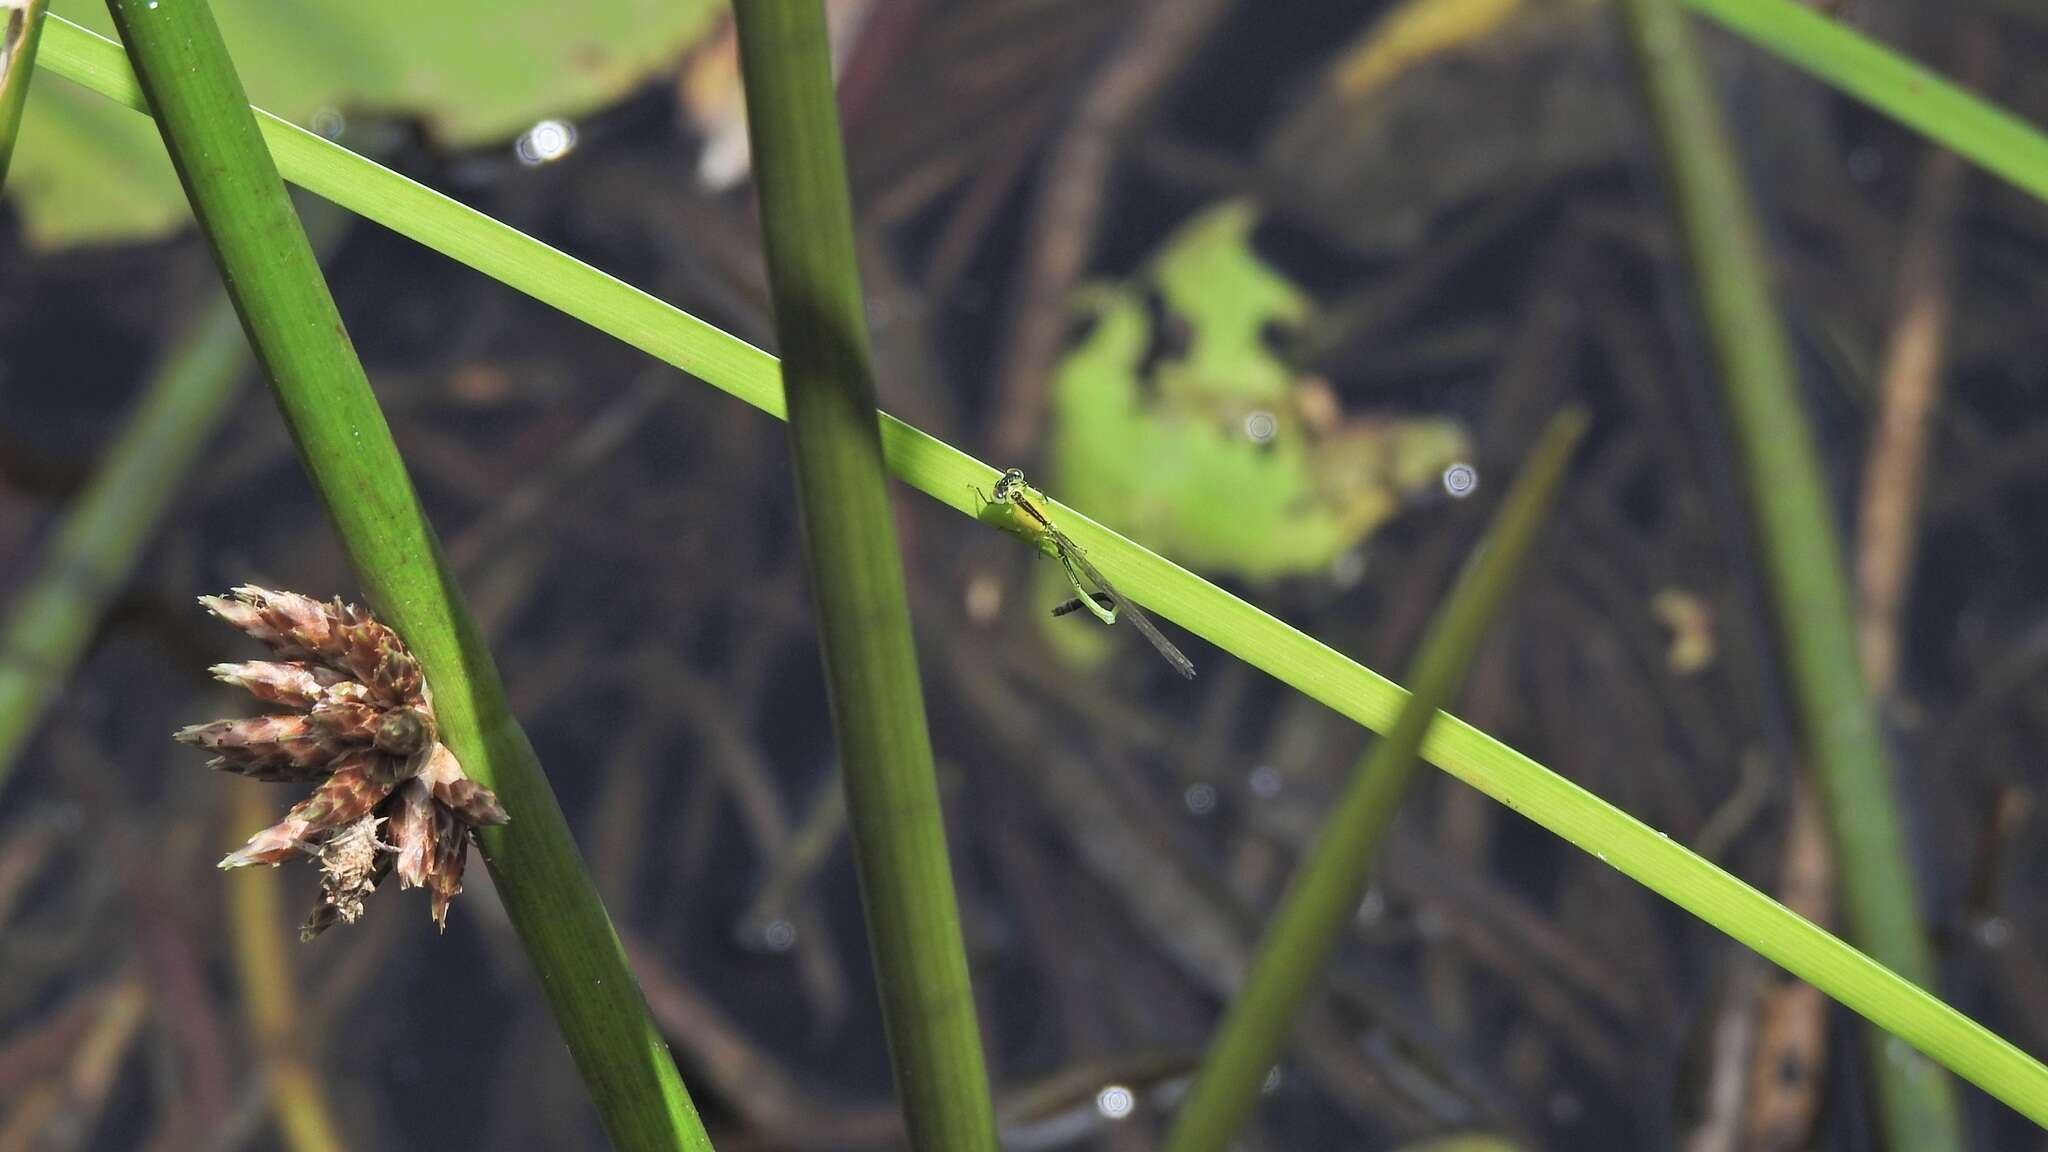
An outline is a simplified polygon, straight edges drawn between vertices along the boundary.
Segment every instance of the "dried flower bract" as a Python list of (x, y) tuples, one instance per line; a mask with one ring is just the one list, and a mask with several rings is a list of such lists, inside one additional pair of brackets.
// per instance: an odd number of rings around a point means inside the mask
[(311, 795), (220, 863), (221, 868), (279, 864), (296, 855), (318, 863), (324, 880), (321, 899), (301, 931), (308, 939), (337, 922), (352, 923), (363, 913), (365, 897), (394, 870), (402, 888), (426, 887), (435, 924), (444, 927), (449, 902), (459, 893), (469, 837), (475, 827), (504, 824), (509, 818), (492, 792), (466, 777), (451, 751), (439, 742), (431, 695), (414, 658), (396, 633), (356, 606), (244, 585), (225, 597), (200, 597), (207, 610), (265, 644), (280, 659), (216, 665), (211, 671), (222, 681), (244, 687), (259, 699), (300, 711), (193, 725), (176, 733), (176, 740), (216, 753), (211, 766), (267, 781), (318, 782)]

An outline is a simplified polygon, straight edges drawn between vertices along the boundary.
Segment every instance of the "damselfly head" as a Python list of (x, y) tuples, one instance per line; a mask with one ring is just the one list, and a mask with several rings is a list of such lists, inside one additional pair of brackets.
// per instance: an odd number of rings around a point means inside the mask
[(993, 497), (996, 502), (1007, 502), (1022, 494), (1025, 484), (1025, 477), (1021, 469), (1011, 468), (1006, 470), (994, 486)]

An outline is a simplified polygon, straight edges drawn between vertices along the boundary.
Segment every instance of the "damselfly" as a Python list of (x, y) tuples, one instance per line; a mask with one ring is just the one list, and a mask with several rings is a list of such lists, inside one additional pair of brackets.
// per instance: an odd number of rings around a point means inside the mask
[(1195, 675), (1194, 665), (1156, 627), (1141, 609), (1123, 597), (1088, 559), (1082, 549), (1054, 525), (1042, 507), (1043, 495), (1028, 485), (1021, 470), (1013, 468), (1005, 471), (994, 487), (992, 498), (985, 497), (981, 519), (1040, 543), (1042, 548), (1058, 559), (1078, 598), (1053, 609), (1053, 615), (1063, 615), (1084, 607), (1104, 623), (1114, 625), (1120, 617), (1127, 618), (1181, 676), (1192, 679)]

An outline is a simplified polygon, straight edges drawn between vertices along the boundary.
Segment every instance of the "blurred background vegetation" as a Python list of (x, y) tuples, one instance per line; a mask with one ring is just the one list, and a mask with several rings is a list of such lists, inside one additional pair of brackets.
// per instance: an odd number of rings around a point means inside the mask
[[(1612, 10), (1592, 0), (1427, 0), (1347, 6), (1296, 0), (848, 0), (830, 6), (882, 407), (1001, 465), (1382, 670), (1401, 666), (1546, 413), (1576, 401), (1597, 415), (1574, 478), (1458, 712), (1803, 911), (1824, 917), (1834, 884), (1792, 782), (1805, 772), (1745, 503), (1640, 96)], [(394, 431), (720, 1149), (888, 1147), (897, 1127), (842, 819), (781, 429), (570, 320), (366, 224), (332, 240), (328, 275)], [(248, 950), (295, 925), (310, 876), (219, 877), (211, 862), (289, 800), (181, 756), (169, 731), (234, 709), (202, 669), (244, 655), (190, 600), (244, 581), (347, 596), (346, 566), (268, 402), (224, 389), (220, 426), (171, 498), (165, 521), (0, 795), (0, 1147), (585, 1147), (596, 1121), (480, 869), (443, 939), (419, 916), (385, 915), (266, 960)], [(1901, 373), (1941, 383), (1911, 537), (1856, 539), (1864, 626), (1950, 1002), (2031, 1052), (2048, 1048), (2042, 834), (2031, 810), (2048, 715), (2048, 555), (2032, 525), (2048, 485), (2047, 356), (2031, 330), (2048, 244), (2043, 206), (1767, 57), (1701, 27), (1754, 193), (1844, 523), (1898, 469), (1874, 416)], [(1045, 618), (1058, 573), (1004, 540), (906, 498), (899, 521), (985, 1042), (1008, 1148), (1149, 1148), (1289, 872), (1365, 740), (1350, 722), (1191, 642), (1203, 678), (1186, 688), (1128, 635)], [(1322, 1005), (1274, 1080), (1247, 1148), (1389, 1147), (1480, 1129), (1527, 1147), (1870, 1148), (1864, 1032), (1746, 951), (1454, 781), (1428, 777), (1400, 818)], [(714, 4), (603, 3), (565, 28), (559, 4), (220, 4), (216, 8), (252, 98), (761, 345), (772, 345), (729, 20)], [(149, 123), (47, 76), (32, 93), (0, 217), (0, 558), (18, 586), (152, 376), (203, 338), (216, 275)], [(2019, 4), (1853, 0), (1837, 15), (2042, 123), (2048, 22)], [(1964, 1089), (1978, 1147), (2032, 1147), (2026, 1122)], [(270, 1123), (310, 1079), (334, 1127)], [(104, 28), (104, 10), (81, 0), (54, 10)]]

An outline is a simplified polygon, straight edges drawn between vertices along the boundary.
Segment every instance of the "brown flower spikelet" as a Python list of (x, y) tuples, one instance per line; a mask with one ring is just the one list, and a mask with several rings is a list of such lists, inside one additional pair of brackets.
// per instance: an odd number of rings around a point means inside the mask
[(462, 891), (461, 881), (465, 863), (468, 832), (450, 809), (437, 804), (434, 808), (435, 825), (434, 844), (425, 884), (430, 894), (430, 910), (436, 925), (444, 929), (447, 910), (454, 897)]
[(300, 933), (308, 940), (336, 923), (352, 923), (363, 914), (365, 898), (395, 869), (402, 888), (426, 887), (433, 920), (443, 928), (450, 901), (459, 893), (469, 840), (475, 827), (504, 824), (510, 819), (494, 794), (465, 775), (452, 752), (439, 741), (432, 699), (417, 662), (397, 634), (363, 609), (335, 600), (324, 603), (299, 594), (242, 586), (223, 597), (200, 597), (207, 610), (269, 647), (279, 660), (221, 664), (211, 670), (218, 680), (245, 688), (262, 701), (304, 711), (219, 721), (182, 728), (174, 738), (216, 754), (212, 766), (261, 780), (317, 782), (317, 787), (278, 822), (220, 861), (223, 868), (282, 863), (296, 855), (312, 860), (322, 869), (322, 896)]
[(215, 665), (209, 670), (222, 682), (242, 687), (266, 702), (301, 708), (309, 707), (322, 700), (329, 688), (346, 680), (343, 675), (325, 667), (297, 662), (253, 661)]
[(186, 727), (173, 735), (176, 740), (219, 753), (211, 765), (268, 779), (317, 779), (342, 748), (310, 725), (306, 716), (293, 714), (218, 721)]
[(362, 702), (347, 700), (324, 699), (313, 705), (306, 719), (310, 728), (327, 738), (340, 743), (370, 744), (374, 739), (376, 724), (383, 714), (375, 706)]
[(388, 836), (396, 851), (396, 868), (402, 890), (424, 886), (434, 853), (436, 820), (431, 795), (425, 782), (416, 778), (400, 785), (392, 797)]
[(382, 842), (376, 835), (385, 818), (367, 815), (343, 827), (325, 842), (318, 855), (322, 873), (322, 897), (300, 929), (302, 941), (311, 939), (336, 923), (353, 924), (364, 912), (364, 900), (391, 870), (391, 846)]

